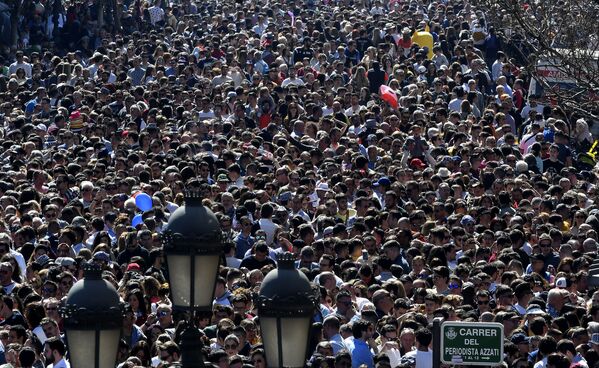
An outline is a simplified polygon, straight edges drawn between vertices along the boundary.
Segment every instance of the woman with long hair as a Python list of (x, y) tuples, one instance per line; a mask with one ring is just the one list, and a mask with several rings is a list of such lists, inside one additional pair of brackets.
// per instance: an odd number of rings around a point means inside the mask
[(7, 262), (11, 263), (13, 270), (12, 277), (13, 281), (17, 283), (21, 283), (22, 281), (22, 271), (14, 255), (13, 255), (9, 253), (3, 256), (0, 260), (0, 262)]
[(287, 109), (287, 113), (284, 119), (284, 123), (285, 127), (287, 127), (289, 131), (291, 131), (292, 125), (295, 120), (298, 119), (302, 111), (300, 109), (297, 103), (295, 102), (291, 102), (288, 107)]
[(366, 70), (364, 66), (363, 65), (359, 65), (355, 70), (350, 80), (350, 83), (355, 91), (359, 91), (364, 87), (369, 88), (369, 83), (368, 79), (366, 75)]
[(125, 301), (130, 304), (132, 309), (135, 314), (136, 318), (135, 324), (139, 326), (143, 325), (147, 318), (148, 313), (145, 298), (142, 291), (139, 289), (133, 289), (126, 294)]
[(146, 340), (141, 340), (136, 343), (131, 349), (130, 356), (132, 357), (136, 357), (140, 359), (144, 367), (150, 366), (152, 356), (151, 353), (150, 345)]

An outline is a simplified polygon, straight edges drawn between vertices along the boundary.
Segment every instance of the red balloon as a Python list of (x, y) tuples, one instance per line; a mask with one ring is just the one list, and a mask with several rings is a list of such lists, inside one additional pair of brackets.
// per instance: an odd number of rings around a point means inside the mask
[(397, 96), (394, 90), (390, 88), (391, 87), (385, 85), (381, 85), (379, 89), (379, 94), (382, 100), (388, 103), (395, 109), (397, 109), (399, 105)]

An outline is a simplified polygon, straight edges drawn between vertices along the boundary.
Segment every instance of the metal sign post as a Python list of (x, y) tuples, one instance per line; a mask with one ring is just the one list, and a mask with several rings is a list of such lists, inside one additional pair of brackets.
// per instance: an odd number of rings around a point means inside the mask
[(433, 364), (432, 368), (440, 368), (441, 363), (440, 359), (441, 351), (440, 342), (441, 326), (443, 319), (439, 317), (435, 317), (433, 321)]

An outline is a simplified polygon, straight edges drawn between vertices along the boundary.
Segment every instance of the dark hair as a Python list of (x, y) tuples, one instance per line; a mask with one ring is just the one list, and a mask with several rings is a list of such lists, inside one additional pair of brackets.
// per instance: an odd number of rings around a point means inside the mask
[(26, 338), (27, 336), (27, 331), (25, 327), (21, 325), (12, 325), (14, 326), (10, 326), (9, 331), (15, 331), (15, 334), (16, 332), (18, 338)]
[(415, 338), (417, 342), (421, 345), (425, 346), (429, 346), (432, 340), (432, 332), (427, 328), (421, 328), (415, 331)]
[(139, 340), (131, 349), (130, 356), (135, 356), (139, 358), (138, 354), (141, 350), (144, 354), (144, 358), (139, 360), (143, 361), (142, 362), (142, 365), (147, 366), (149, 365), (152, 356), (149, 343), (148, 342), (144, 340)]
[(371, 325), (371, 322), (362, 319), (359, 320), (354, 322), (352, 328), (352, 332), (353, 336), (357, 339), (362, 338), (363, 333), (367, 331), (369, 326)]
[(144, 296), (141, 290), (136, 288), (130, 291), (126, 294), (125, 301), (129, 301), (128, 300), (132, 295), (136, 296), (139, 302), (139, 311), (145, 315), (147, 312), (146, 301)]
[(46, 340), (45, 343), (51, 350), (56, 350), (62, 356), (64, 356), (66, 351), (66, 347), (64, 343), (60, 338), (61, 337), (53, 337)]
[(35, 362), (36, 356), (35, 351), (29, 347), (24, 347), (20, 350), (19, 355), (19, 361), (22, 367), (32, 367), (34, 362)]
[(25, 316), (30, 328), (33, 329), (40, 325), (41, 321), (45, 316), (45, 311), (41, 302), (33, 302), (26, 306), (25, 311)]
[(553, 337), (549, 336), (545, 336), (540, 339), (538, 347), (539, 347), (539, 351), (542, 355), (542, 357), (546, 357), (557, 350), (557, 345), (556, 341)]

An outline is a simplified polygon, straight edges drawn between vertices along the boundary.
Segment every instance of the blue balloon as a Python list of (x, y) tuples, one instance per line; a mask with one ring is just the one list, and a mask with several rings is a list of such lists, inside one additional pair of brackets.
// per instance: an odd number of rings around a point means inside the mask
[(135, 198), (135, 202), (137, 207), (142, 211), (147, 211), (151, 209), (152, 207), (152, 200), (150, 196), (148, 194), (144, 193), (139, 193)]
[(134, 228), (135, 227), (143, 222), (141, 214), (136, 214), (132, 220), (131, 224)]

